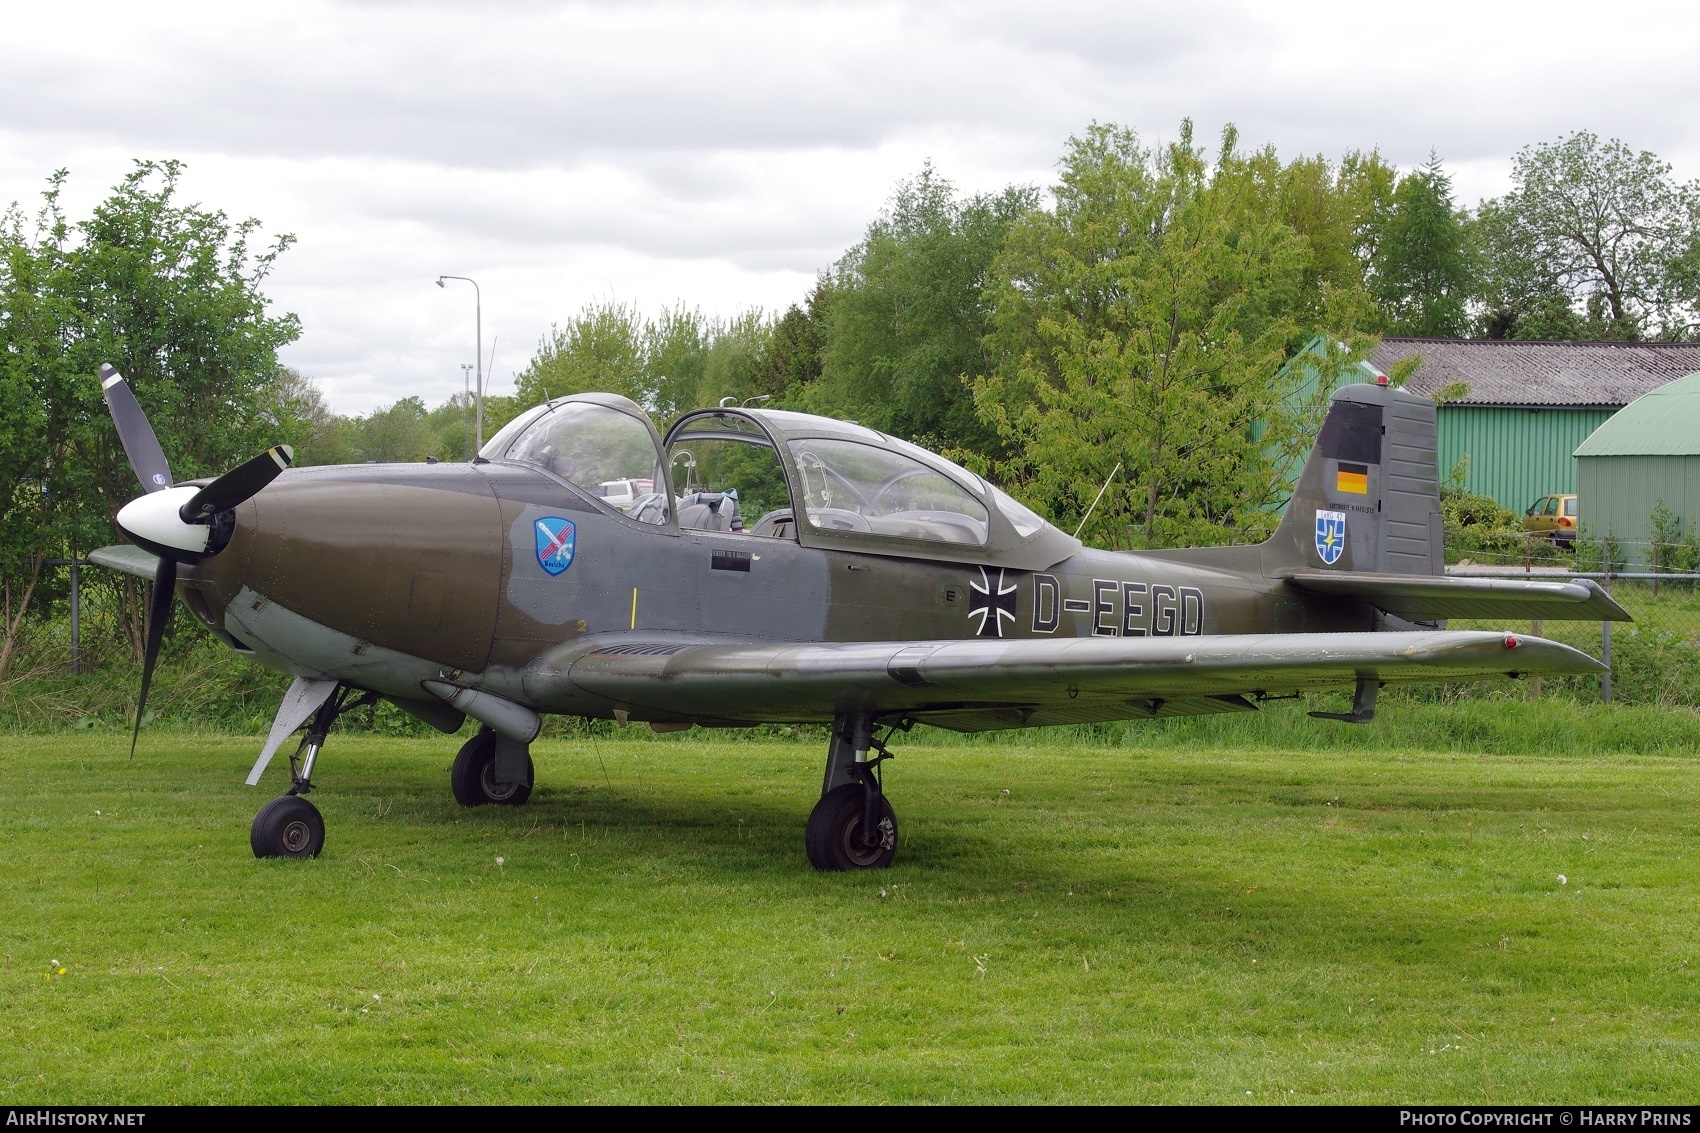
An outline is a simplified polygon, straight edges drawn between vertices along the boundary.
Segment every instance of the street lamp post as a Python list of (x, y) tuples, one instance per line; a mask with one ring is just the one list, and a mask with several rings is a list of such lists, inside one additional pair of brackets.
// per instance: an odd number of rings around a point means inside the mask
[(482, 362), (481, 313), (481, 291), (477, 283), (470, 278), (452, 275), (440, 275), (436, 281), (438, 287), (446, 289), (445, 280), (455, 280), (467, 282), (473, 285), (475, 290), (475, 307), (477, 350), (475, 358), (477, 378), (476, 411), (476, 442), (473, 453), (474, 458), (483, 445), (483, 393)]
[[(470, 364), (460, 364), (463, 374), (463, 391), (465, 395), (463, 399), (463, 447), (468, 446), (470, 439), (470, 425), (471, 377), (474, 367)], [(476, 455), (476, 451), (467, 453), (469, 462)]]

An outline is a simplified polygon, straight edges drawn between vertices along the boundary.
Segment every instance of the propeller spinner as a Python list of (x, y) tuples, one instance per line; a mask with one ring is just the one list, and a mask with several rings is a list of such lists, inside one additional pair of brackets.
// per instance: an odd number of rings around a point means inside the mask
[(234, 509), (264, 488), (293, 461), (293, 450), (287, 445), (276, 446), (201, 487), (176, 487), (167, 459), (147, 418), (124, 378), (110, 365), (101, 366), (99, 381), (125, 453), (146, 494), (119, 510), (115, 522), (131, 541), (159, 557), (150, 601), (141, 682), (132, 737), (132, 757), (166, 626), (170, 618), (179, 563), (195, 563), (224, 549), (234, 529)]

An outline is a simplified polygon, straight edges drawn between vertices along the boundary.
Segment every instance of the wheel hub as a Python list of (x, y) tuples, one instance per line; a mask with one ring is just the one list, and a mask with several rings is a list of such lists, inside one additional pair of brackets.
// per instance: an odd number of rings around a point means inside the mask
[(312, 836), (312, 832), (308, 824), (304, 820), (297, 819), (288, 823), (283, 829), (281, 840), (284, 847), (289, 853), (301, 853), (309, 846)]
[(481, 782), (485, 795), (493, 802), (499, 803), (511, 797), (519, 788), (520, 784), (497, 782), (494, 776), (494, 761), (493, 759), (482, 768), (480, 776)]

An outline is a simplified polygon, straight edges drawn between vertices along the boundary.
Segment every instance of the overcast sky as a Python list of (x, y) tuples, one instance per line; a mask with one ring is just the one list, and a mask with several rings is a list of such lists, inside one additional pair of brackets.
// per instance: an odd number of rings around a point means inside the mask
[(1582, 127), (1661, 154), (1683, 179), (1700, 176), (1700, 16), (1687, 4), (1249, 4), (1215, 3), (640, 4), (460, 3), (118, 4), (5, 2), (6, 63), (0, 73), (0, 199), (32, 206), (49, 171), (69, 167), (72, 215), (82, 215), (139, 157), (184, 159), (186, 197), (299, 238), (266, 287), (278, 307), (301, 315), (305, 332), (283, 359), (321, 382), (333, 409), (358, 413), (414, 393), (434, 404), (461, 388), (460, 363), (473, 361), (473, 297), (466, 285), (432, 286), (442, 272), (475, 277), (483, 288), (485, 352), (495, 346), (493, 391), (504, 392), (547, 328), (592, 300), (616, 298), (650, 309), (680, 301), (717, 315), (755, 304), (782, 311), (857, 238), (899, 180), (928, 160), (967, 190), (1050, 181), (1064, 140), (1093, 120), (1122, 122), (1161, 142), (1189, 115), (1205, 139), (1233, 121), (1248, 144), (1274, 143), (1284, 156), (1372, 147), (1406, 168), (1439, 151), (1465, 204), (1505, 191), (1515, 149)]

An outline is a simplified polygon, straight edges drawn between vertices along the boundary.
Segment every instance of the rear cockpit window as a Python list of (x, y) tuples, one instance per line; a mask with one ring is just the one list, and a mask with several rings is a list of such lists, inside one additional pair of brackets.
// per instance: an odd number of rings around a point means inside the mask
[(992, 497), (997, 507), (1009, 521), (1020, 537), (1026, 538), (1036, 533), (1046, 525), (1046, 521), (1018, 501), (993, 485), (991, 489)]
[(849, 441), (819, 438), (789, 441), (801, 482), (796, 486), (809, 523), (820, 530), (860, 532), (924, 541), (980, 546), (987, 542), (988, 512), (966, 489), (935, 469), (896, 451)]
[(588, 402), (567, 402), (525, 424), (503, 453), (505, 459), (535, 464), (590, 492), (612, 508), (644, 523), (665, 523), (669, 512), (665, 492), (655, 490), (664, 483), (653, 436), (643, 423), (628, 414)]

